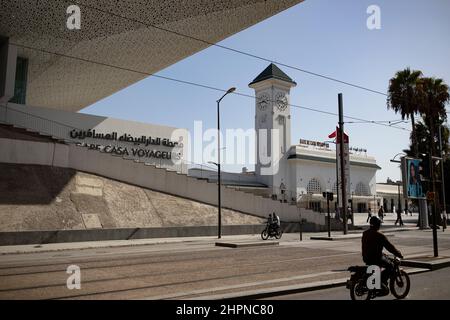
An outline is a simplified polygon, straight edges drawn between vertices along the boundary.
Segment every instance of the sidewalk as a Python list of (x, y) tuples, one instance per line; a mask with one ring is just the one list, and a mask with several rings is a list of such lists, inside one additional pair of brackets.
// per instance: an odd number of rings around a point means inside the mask
[[(214, 246), (216, 241), (218, 240), (216, 236), (201, 236), (197, 237), (161, 238), (122, 240), (88, 241), (84, 242), (72, 242), (22, 245), (0, 246), (0, 255), (13, 254), (50, 252), (68, 250), (78, 250), (104, 248), (140, 246), (150, 245), (185, 244), (209, 244)], [(355, 225), (362, 228), (359, 230), (349, 230), (348, 235), (343, 235), (341, 231), (334, 231), (331, 233), (334, 240), (345, 240), (359, 238), (364, 230), (369, 227), (365, 220), (367, 214), (355, 214)], [(417, 230), (415, 223), (406, 222), (404, 227), (394, 226), (395, 221), (392, 217), (386, 216), (385, 222), (382, 226), (382, 231), (389, 234), (393, 232)], [(259, 234), (253, 234), (251, 235), (231, 235), (222, 236), (221, 240), (228, 241), (262, 241)], [(328, 232), (303, 233), (303, 241), (308, 241), (314, 238), (327, 238)], [(285, 233), (279, 243), (294, 242), (299, 241), (299, 233)]]
[[(69, 250), (78, 250), (102, 248), (125, 247), (153, 245), (159, 245), (183, 243), (209, 243), (214, 244), (218, 237), (207, 237), (194, 237), (172, 238), (160, 238), (144, 239), (122, 240), (98, 241), (76, 242), (55, 243), (45, 244), (19, 245), (7, 246), (0, 246), (0, 255), (10, 254), (33, 253), (47, 252)], [(236, 236), (225, 236), (221, 239), (234, 240), (255, 240), (259, 235), (240, 235)]]

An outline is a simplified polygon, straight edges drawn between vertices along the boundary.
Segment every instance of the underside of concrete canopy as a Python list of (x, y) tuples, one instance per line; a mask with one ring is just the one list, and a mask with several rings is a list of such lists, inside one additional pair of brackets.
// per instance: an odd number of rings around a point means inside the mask
[[(0, 36), (9, 40), (10, 45), (17, 45), (17, 56), (25, 59), (27, 66), (26, 83), (26, 104), (70, 111), (77, 111), (140, 80), (169, 66), (201, 50), (265, 19), (303, 1), (301, 0), (140, 0), (127, 1), (105, 0), (0, 0)], [(67, 8), (71, 5), (76, 5), (80, 8), (81, 26), (79, 30), (69, 30), (66, 25), (68, 17)], [(205, 42), (182, 36), (178, 32), (195, 38), (206, 40)]]

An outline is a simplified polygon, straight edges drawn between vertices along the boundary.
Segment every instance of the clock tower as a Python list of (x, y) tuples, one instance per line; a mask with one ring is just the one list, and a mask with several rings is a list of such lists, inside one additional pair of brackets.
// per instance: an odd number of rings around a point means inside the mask
[(276, 194), (279, 199), (283, 198), (281, 190), (285, 189), (290, 190), (289, 172), (287, 160), (288, 156), (287, 152), (291, 146), (291, 125), (290, 88), (297, 86), (293, 80), (274, 64), (272, 63), (248, 85), (255, 90), (255, 119), (256, 141), (256, 158), (255, 173), (259, 181), (267, 185), (272, 188), (272, 194)]

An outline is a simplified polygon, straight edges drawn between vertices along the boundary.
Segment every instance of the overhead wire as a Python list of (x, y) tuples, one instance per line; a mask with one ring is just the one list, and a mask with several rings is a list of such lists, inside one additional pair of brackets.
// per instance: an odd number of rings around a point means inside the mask
[[(119, 66), (75, 56), (30, 46), (17, 43), (10, 43), (13, 45), (26, 49), (39, 51), (43, 53), (50, 54), (66, 58), (99, 65), (125, 71), (153, 77), (189, 85), (220, 92), (226, 92), (227, 90), (195, 82), (178, 79), (171, 77), (156, 74), (144, 71), (137, 70), (125, 67)], [(343, 118), (359, 121), (363, 123), (374, 124), (406, 131), (410, 131), (410, 130), (402, 127), (394, 126), (379, 122), (346, 115)], [(296, 108), (333, 116), (338, 116), (338, 114), (333, 112), (323, 110), (311, 107), (293, 104), (287, 104), (290, 106)], [(259, 99), (252, 95), (235, 91), (233, 94), (254, 99)], [(273, 103), (277, 101), (269, 100)]]

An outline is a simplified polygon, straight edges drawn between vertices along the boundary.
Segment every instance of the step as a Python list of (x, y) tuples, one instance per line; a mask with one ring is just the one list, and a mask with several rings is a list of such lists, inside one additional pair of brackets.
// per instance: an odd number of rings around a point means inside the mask
[(249, 242), (236, 241), (234, 242), (216, 242), (215, 244), (216, 246), (234, 248), (252, 247), (269, 246), (279, 245), (279, 242), (275, 241), (268, 241), (260, 240), (262, 241), (254, 242), (255, 241)]

